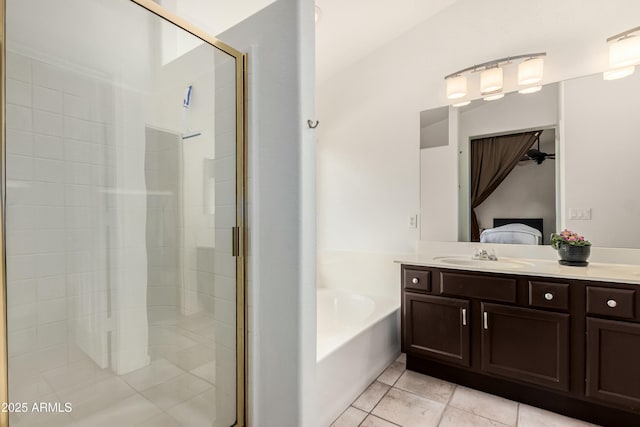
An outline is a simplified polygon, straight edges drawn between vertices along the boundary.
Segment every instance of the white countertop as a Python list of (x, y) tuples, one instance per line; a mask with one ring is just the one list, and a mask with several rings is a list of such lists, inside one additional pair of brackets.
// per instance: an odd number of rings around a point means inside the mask
[(457, 260), (472, 260), (473, 251), (452, 250), (450, 245), (440, 247), (436, 246), (428, 250), (423, 250), (416, 254), (406, 254), (395, 261), (398, 263), (412, 265), (434, 267), (458, 270), (490, 272), (514, 275), (523, 275), (596, 281), (602, 281), (640, 285), (640, 264), (620, 264), (597, 262), (591, 262), (585, 267), (561, 266), (556, 259), (530, 258), (501, 256), (499, 251), (496, 251), (499, 261), (476, 261), (471, 265), (458, 265), (447, 262), (446, 258), (453, 258)]

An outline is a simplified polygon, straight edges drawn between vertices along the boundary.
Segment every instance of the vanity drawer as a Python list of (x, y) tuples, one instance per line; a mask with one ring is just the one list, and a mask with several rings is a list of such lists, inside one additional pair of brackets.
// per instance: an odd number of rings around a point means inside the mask
[(421, 291), (429, 292), (431, 289), (431, 272), (427, 270), (422, 270), (407, 268), (405, 268), (403, 272), (403, 283), (404, 289), (416, 290)]
[(441, 272), (441, 294), (466, 297), (485, 300), (486, 301), (494, 301), (516, 303), (516, 280), (511, 278), (496, 277), (446, 272)]
[(622, 318), (633, 319), (635, 315), (635, 309), (634, 305), (635, 295), (635, 290), (598, 287), (588, 286), (586, 297), (586, 310), (588, 314), (592, 314)]
[(569, 285), (565, 283), (556, 283), (536, 281), (529, 281), (529, 305), (533, 307), (565, 310), (569, 310)]

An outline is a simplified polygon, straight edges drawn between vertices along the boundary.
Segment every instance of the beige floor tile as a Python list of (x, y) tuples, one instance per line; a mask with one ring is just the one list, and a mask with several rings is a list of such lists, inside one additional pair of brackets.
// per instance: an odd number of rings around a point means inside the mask
[(342, 413), (339, 418), (332, 423), (330, 427), (358, 427), (367, 415), (367, 413), (359, 409), (352, 407), (350, 407)]
[(127, 398), (103, 409), (87, 417), (77, 421), (78, 427), (102, 427), (125, 426), (134, 426), (160, 414), (161, 410), (138, 394), (135, 394)]
[(402, 363), (406, 365), (406, 353), (401, 353), (399, 357), (396, 360), (396, 362)]
[(137, 392), (119, 377), (110, 377), (105, 380), (86, 386), (76, 387), (59, 391), (58, 395), (63, 402), (70, 402), (73, 406), (72, 416), (76, 419), (84, 418)]
[(456, 386), (455, 384), (444, 381), (412, 371), (406, 370), (398, 380), (395, 385), (396, 388), (402, 389), (442, 403), (447, 403), (453, 393)]
[(520, 404), (519, 406), (518, 421), (518, 427), (592, 427), (596, 425), (579, 420), (567, 417), (561, 415), (528, 405)]
[(215, 362), (210, 362), (200, 366), (197, 368), (190, 370), (191, 373), (207, 381), (212, 384), (215, 384), (216, 380), (216, 371)]
[(496, 396), (464, 387), (457, 386), (449, 404), (454, 407), (501, 423), (510, 426), (516, 426), (518, 407), (518, 403)]
[(167, 359), (179, 367), (187, 371), (195, 369), (214, 360), (215, 358), (215, 351), (211, 348), (203, 344), (199, 344), (192, 347), (187, 348), (168, 355)]
[(75, 422), (69, 413), (38, 413), (28, 412), (17, 421), (14, 421), (14, 417), (9, 418), (11, 419), (10, 425), (13, 427), (74, 427), (76, 426)]
[(392, 388), (374, 409), (371, 414), (405, 427), (436, 427), (445, 407), (444, 404), (409, 393), (398, 389)]
[(162, 413), (156, 416), (143, 422), (135, 427), (182, 427), (184, 426), (174, 418), (167, 414)]
[(367, 412), (370, 412), (382, 398), (387, 391), (389, 390), (390, 386), (386, 384), (376, 381), (374, 381), (358, 398), (352, 405), (357, 408)]
[(210, 399), (206, 392), (205, 393), (173, 407), (168, 410), (169, 414), (185, 427), (211, 427), (215, 418), (215, 399)]
[(74, 363), (64, 367), (47, 371), (42, 374), (45, 380), (57, 391), (73, 387), (89, 386), (115, 375), (109, 369), (101, 369), (91, 361), (84, 360), (77, 363)]
[(393, 362), (377, 379), (377, 381), (387, 384), (392, 386), (398, 379), (401, 376), (405, 369), (405, 364), (398, 362)]
[(373, 415), (368, 415), (366, 419), (362, 422), (359, 427), (397, 427), (397, 425), (382, 419)]
[(438, 427), (506, 427), (505, 425), (495, 421), (449, 406), (444, 413), (441, 421)]
[(166, 410), (185, 401), (195, 397), (213, 386), (209, 383), (197, 377), (190, 374), (184, 374), (166, 382), (142, 391), (142, 395), (161, 409)]
[(185, 373), (184, 371), (165, 359), (159, 359), (152, 362), (147, 366), (122, 376), (122, 378), (137, 391), (141, 391), (154, 386), (158, 385)]

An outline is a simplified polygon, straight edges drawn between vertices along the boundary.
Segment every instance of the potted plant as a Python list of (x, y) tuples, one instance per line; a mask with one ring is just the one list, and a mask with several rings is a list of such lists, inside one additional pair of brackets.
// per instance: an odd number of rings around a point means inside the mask
[(590, 255), (591, 243), (582, 236), (572, 231), (565, 229), (559, 234), (553, 233), (551, 237), (551, 244), (553, 248), (557, 250), (560, 258), (558, 262), (562, 265), (577, 266), (587, 266), (588, 262), (587, 261)]

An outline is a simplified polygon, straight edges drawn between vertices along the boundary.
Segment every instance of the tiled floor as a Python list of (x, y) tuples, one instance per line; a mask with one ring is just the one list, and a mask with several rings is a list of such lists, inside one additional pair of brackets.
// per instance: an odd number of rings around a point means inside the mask
[(332, 425), (332, 427), (503, 427), (586, 427), (594, 425), (523, 404), (444, 381), (411, 371), (407, 371), (405, 367), (406, 359), (404, 353), (384, 371), (352, 404)]
[(33, 388), (24, 389), (26, 400), (42, 402), (72, 402), (73, 410), (69, 413), (41, 413), (11, 414), (11, 425), (18, 427), (109, 427), (113, 426), (152, 427), (212, 427), (216, 418), (215, 409), (215, 366), (214, 320), (210, 316), (200, 314), (189, 317), (179, 317), (149, 324), (149, 352), (152, 363), (135, 371), (119, 376), (108, 369), (100, 369), (86, 356), (75, 363), (38, 374), (34, 381), (41, 393), (34, 399)]

